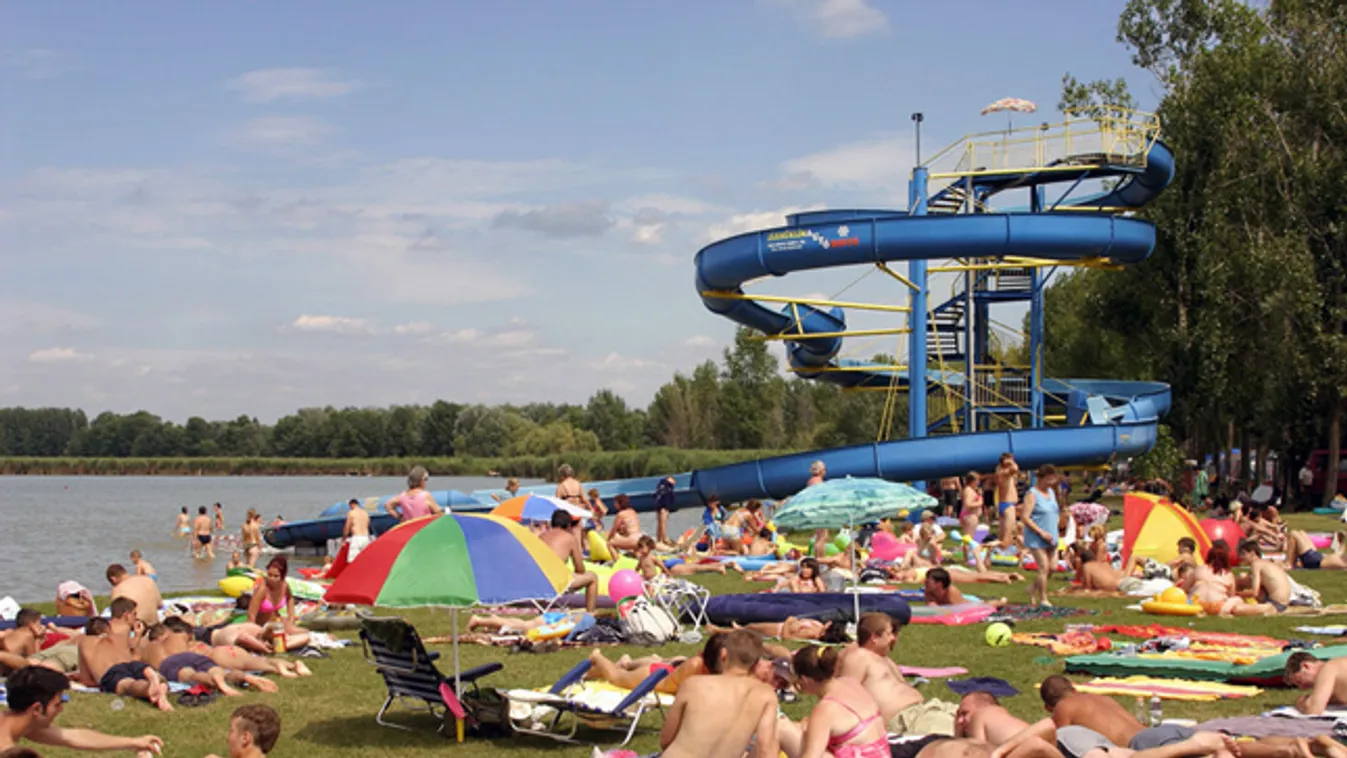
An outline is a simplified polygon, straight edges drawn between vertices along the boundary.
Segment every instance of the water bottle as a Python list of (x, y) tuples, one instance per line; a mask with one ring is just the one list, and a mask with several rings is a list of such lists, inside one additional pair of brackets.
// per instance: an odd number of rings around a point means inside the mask
[(1137, 697), (1135, 701), (1134, 712), (1134, 716), (1139, 724), (1147, 724), (1149, 719), (1149, 715), (1145, 700), (1141, 697)]
[(1162, 703), (1161, 698), (1157, 695), (1153, 695), (1150, 701), (1149, 716), (1149, 726), (1153, 727), (1161, 725), (1163, 720)]

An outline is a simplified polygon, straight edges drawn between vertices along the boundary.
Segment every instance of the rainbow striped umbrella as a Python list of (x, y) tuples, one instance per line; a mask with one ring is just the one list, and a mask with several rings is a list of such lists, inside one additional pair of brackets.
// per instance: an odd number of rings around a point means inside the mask
[(325, 601), (330, 604), (349, 604), (398, 608), (433, 606), (456, 608), (537, 599), (552, 600), (568, 586), (572, 576), (563, 561), (535, 535), (513, 521), (490, 515), (462, 514), (422, 517), (400, 524), (377, 538), (342, 572), (325, 593)]
[(554, 511), (561, 510), (580, 520), (591, 519), (594, 515), (590, 510), (550, 496), (532, 494), (528, 494), (505, 500), (489, 512), (491, 515), (522, 522), (549, 522)]

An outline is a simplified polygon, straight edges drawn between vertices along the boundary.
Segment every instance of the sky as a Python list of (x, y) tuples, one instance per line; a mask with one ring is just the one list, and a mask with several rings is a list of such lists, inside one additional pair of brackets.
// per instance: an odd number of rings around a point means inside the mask
[[(806, 208), (905, 207), (914, 146), (911, 112), (923, 112), (922, 153), (1006, 122), (978, 111), (1003, 96), (1031, 99), (1041, 110), (1023, 121), (1055, 120), (1061, 76), (1127, 78), (1142, 107), (1155, 105), (1156, 87), (1114, 39), (1121, 0), (924, 3), (877, 0), (747, 0), (667, 3), (402, 0), (394, 4), (342, 2), (81, 4), (4, 3), (0, 62), (0, 406), (78, 406), (89, 412), (148, 410), (174, 420), (254, 415), (267, 422), (301, 407), (423, 403), (582, 402), (604, 386), (643, 406), (672, 374), (721, 355), (735, 325), (706, 311), (693, 287), (693, 255), (723, 236), (784, 224), (784, 213)], [(870, 268), (800, 274), (752, 287), (758, 293), (898, 302), (906, 295)], [(899, 351), (891, 339), (848, 347), (856, 355)]]

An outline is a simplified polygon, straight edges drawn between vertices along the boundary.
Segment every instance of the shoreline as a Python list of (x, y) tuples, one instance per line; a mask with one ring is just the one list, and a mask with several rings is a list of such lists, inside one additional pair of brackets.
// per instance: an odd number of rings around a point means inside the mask
[(753, 450), (688, 450), (668, 448), (648, 448), (636, 450), (591, 452), (502, 458), (446, 457), (350, 458), (214, 457), (0, 457), (0, 476), (189, 476), (212, 477), (243, 476), (320, 476), (343, 477), (404, 476), (412, 466), (423, 465), (434, 476), (541, 479), (550, 481), (561, 463), (571, 463), (584, 479), (601, 480), (655, 476), (729, 464), (792, 452)]

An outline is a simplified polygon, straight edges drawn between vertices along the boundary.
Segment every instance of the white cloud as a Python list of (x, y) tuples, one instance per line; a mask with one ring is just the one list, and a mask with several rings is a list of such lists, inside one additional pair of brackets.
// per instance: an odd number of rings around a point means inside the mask
[(523, 210), (509, 209), (501, 212), (493, 219), (492, 226), (496, 228), (529, 231), (546, 237), (559, 238), (594, 237), (601, 235), (616, 223), (609, 213), (608, 204), (596, 201), (566, 203)]
[(433, 325), (425, 321), (420, 321), (394, 325), (393, 332), (399, 335), (421, 335), (430, 333), (433, 329)]
[(327, 315), (313, 315), (305, 314), (300, 316), (291, 324), (292, 328), (302, 331), (319, 332), (329, 332), (343, 334), (352, 334), (371, 333), (373, 329), (369, 322), (364, 319), (348, 317)]
[(76, 68), (71, 57), (65, 53), (45, 48), (30, 48), (21, 50), (0, 51), (0, 69), (20, 78), (32, 80), (43, 80), (55, 78)]
[(232, 90), (240, 91), (245, 99), (254, 102), (268, 102), (280, 99), (325, 99), (347, 94), (358, 86), (358, 82), (351, 80), (340, 80), (332, 78), (331, 73), (322, 69), (310, 68), (272, 68), (251, 71), (229, 81), (226, 86)]
[(642, 245), (653, 246), (661, 244), (664, 240), (665, 223), (654, 223), (652, 224), (634, 225), (632, 235), (632, 241), (637, 244)]
[(825, 37), (839, 39), (855, 38), (884, 31), (889, 27), (887, 16), (867, 0), (775, 0), (775, 4), (792, 8), (803, 21), (815, 26)]
[(226, 141), (231, 146), (241, 150), (268, 153), (290, 153), (311, 148), (319, 144), (335, 130), (332, 126), (318, 119), (307, 116), (272, 116), (252, 119), (227, 135)]
[(0, 333), (22, 333), (89, 330), (98, 326), (98, 320), (87, 314), (37, 301), (21, 300), (9, 300), (0, 303)]
[(687, 347), (699, 348), (714, 347), (719, 346), (719, 341), (707, 335), (694, 335), (683, 340), (682, 344)]
[(786, 224), (786, 216), (805, 211), (823, 209), (823, 205), (812, 205), (804, 207), (790, 206), (768, 211), (757, 211), (735, 214), (720, 222), (710, 225), (705, 234), (705, 240), (709, 242), (757, 230), (782, 226)]
[(778, 189), (800, 189), (812, 187), (846, 187), (864, 189), (887, 189), (895, 192), (904, 191), (915, 159), (910, 138), (896, 135), (887, 135), (843, 144), (819, 152), (785, 161), (780, 165), (780, 178), (770, 185)]
[(81, 363), (93, 360), (94, 356), (88, 353), (79, 352), (71, 348), (58, 348), (54, 347), (34, 351), (27, 357), (30, 363), (46, 364), (53, 363)]

